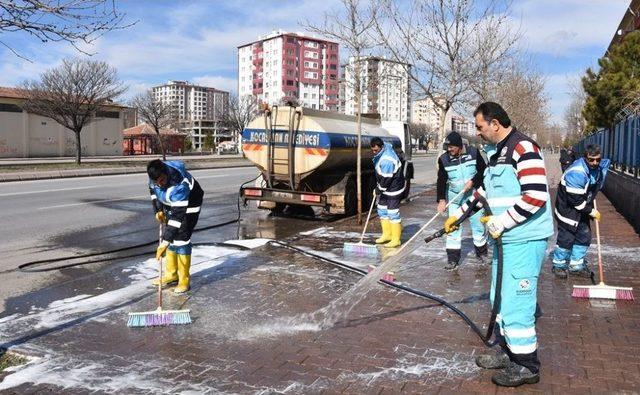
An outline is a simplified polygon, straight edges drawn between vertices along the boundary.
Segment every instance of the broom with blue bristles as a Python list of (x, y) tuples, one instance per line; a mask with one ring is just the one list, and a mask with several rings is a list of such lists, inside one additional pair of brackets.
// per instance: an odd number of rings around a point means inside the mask
[(372, 211), (374, 205), (376, 201), (376, 194), (374, 189), (372, 200), (366, 220), (359, 242), (355, 243), (351, 242), (345, 242), (343, 246), (343, 252), (351, 254), (362, 255), (378, 255), (378, 249), (376, 245), (367, 244), (363, 243), (364, 236), (366, 232)]
[[(139, 327), (162, 326), (185, 324), (191, 324), (190, 310), (164, 310), (162, 307), (162, 257), (158, 259), (159, 265), (158, 301), (158, 306), (156, 310), (143, 312), (133, 312), (129, 313), (127, 325), (129, 327)], [(162, 223), (159, 230), (160, 236), (160, 243), (163, 231)]]

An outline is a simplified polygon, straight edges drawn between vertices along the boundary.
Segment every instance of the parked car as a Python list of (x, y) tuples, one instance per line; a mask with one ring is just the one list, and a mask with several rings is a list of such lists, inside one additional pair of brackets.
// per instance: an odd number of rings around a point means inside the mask
[(218, 145), (217, 149), (217, 153), (220, 155), (227, 154), (235, 154), (239, 153), (237, 144), (233, 142), (223, 142)]

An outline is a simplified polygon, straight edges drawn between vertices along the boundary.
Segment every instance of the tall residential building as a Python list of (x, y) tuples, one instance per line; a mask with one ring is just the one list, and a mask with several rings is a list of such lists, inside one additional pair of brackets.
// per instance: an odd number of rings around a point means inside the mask
[(437, 107), (432, 99), (427, 97), (427, 98), (419, 99), (412, 101), (412, 109), (411, 122), (424, 125), (428, 128), (434, 131), (439, 129), (443, 114), (443, 111)]
[[(412, 111), (411, 122), (424, 125), (434, 134), (440, 130), (440, 123), (442, 120), (443, 110), (436, 106), (431, 98), (427, 97), (422, 99), (412, 101)], [(445, 135), (454, 130), (464, 136), (475, 136), (475, 123), (456, 113), (450, 108), (444, 119), (444, 131)]]
[(410, 117), (410, 90), (409, 77), (411, 65), (377, 57), (361, 57), (358, 62), (355, 57), (350, 57), (348, 62), (343, 68), (344, 74), (341, 84), (341, 112), (350, 115), (355, 115), (357, 111), (357, 106), (355, 98), (356, 76), (356, 71), (360, 70), (362, 93), (362, 113), (377, 113), (383, 121), (400, 121), (407, 122)]
[(338, 103), (339, 47), (337, 43), (307, 36), (299, 33), (291, 33), (278, 30), (260, 38), (256, 41), (238, 47), (238, 91), (240, 96), (253, 95), (260, 101), (271, 105), (290, 101), (310, 108), (337, 111)]
[(179, 119), (180, 129), (188, 133), (194, 149), (201, 150), (205, 138), (208, 133), (212, 134), (216, 145), (221, 141), (233, 138), (230, 132), (222, 127), (222, 122), (228, 111), (229, 92), (224, 91), (209, 87), (194, 85), (186, 81), (169, 81), (164, 85), (152, 87), (155, 98), (172, 105)]

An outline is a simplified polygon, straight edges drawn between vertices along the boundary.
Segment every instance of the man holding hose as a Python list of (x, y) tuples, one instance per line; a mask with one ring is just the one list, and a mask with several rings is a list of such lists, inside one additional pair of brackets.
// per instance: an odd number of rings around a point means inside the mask
[[(438, 212), (442, 214), (445, 210), (447, 202), (449, 202), (448, 212), (451, 216), (471, 195), (472, 188), (479, 188), (482, 184), (482, 180), (486, 164), (476, 147), (464, 146), (461, 135), (454, 131), (447, 136), (444, 143), (447, 147), (447, 151), (438, 158), (437, 196), (438, 202)], [(445, 270), (453, 270), (458, 267), (461, 255), (462, 229), (460, 228), (446, 235), (446, 249), (448, 263)], [(471, 227), (476, 256), (481, 260), (487, 255), (487, 245), (484, 226), (480, 221), (481, 213), (476, 213), (471, 218)], [(463, 191), (462, 195), (458, 196)]]
[[(514, 128), (505, 110), (498, 103), (484, 102), (474, 112), (477, 134), (488, 143), (485, 147), (489, 161), (483, 177), (483, 186), (475, 191), (472, 197), (445, 221), (445, 231), (452, 232), (458, 227), (454, 224), (469, 207), (481, 208), (477, 201), (479, 194), (485, 197), (492, 211), (492, 215), (481, 218), (492, 238), (501, 238), (503, 247), (503, 269), (500, 306), (496, 319), (496, 337), (502, 349), (498, 354), (479, 355), (476, 359), (476, 365), (488, 369), (501, 369), (491, 378), (496, 385), (512, 387), (539, 382), (540, 363), (537, 353), (537, 341), (535, 323), (538, 278), (545, 255), (548, 237), (553, 236), (553, 223), (544, 162), (539, 144)], [(492, 265), (491, 304), (495, 299), (498, 256), (494, 252)]]

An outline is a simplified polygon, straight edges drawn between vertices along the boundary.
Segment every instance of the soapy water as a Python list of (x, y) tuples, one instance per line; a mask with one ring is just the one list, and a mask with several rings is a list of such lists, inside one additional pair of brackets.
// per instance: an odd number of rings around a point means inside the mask
[(302, 332), (315, 332), (332, 328), (337, 323), (344, 320), (359, 303), (367, 297), (368, 293), (374, 289), (380, 278), (388, 272), (393, 270), (418, 248), (422, 246), (419, 242), (405, 244), (401, 250), (392, 250), (386, 254), (381, 264), (361, 279), (347, 291), (324, 307), (310, 313), (306, 313), (291, 317), (283, 317), (264, 324), (256, 325), (236, 335), (236, 339), (241, 340), (251, 341), (261, 338), (277, 337)]

